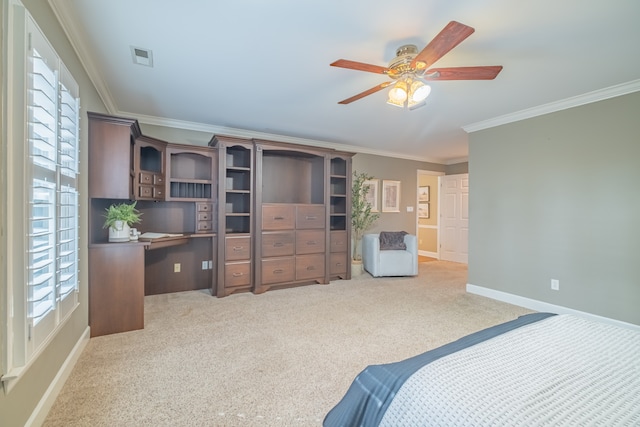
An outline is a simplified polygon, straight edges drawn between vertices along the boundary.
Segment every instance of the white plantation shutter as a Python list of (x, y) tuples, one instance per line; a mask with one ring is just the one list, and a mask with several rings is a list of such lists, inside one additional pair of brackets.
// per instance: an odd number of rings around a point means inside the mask
[(27, 267), (27, 335), (27, 357), (35, 352), (77, 304), (78, 276), (78, 206), (77, 176), (78, 172), (79, 105), (77, 84), (30, 17), (27, 21), (28, 42), (26, 67), (27, 109), (26, 113), (29, 154), (26, 167), (28, 192)]

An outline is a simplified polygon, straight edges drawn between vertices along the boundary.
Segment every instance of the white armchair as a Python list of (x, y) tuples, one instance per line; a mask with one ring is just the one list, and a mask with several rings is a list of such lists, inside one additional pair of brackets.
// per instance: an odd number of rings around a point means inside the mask
[(418, 253), (417, 236), (408, 234), (404, 234), (404, 244), (407, 249), (403, 249), (380, 250), (380, 234), (367, 234), (363, 236), (362, 245), (363, 265), (365, 270), (375, 277), (388, 276), (414, 276), (418, 274)]

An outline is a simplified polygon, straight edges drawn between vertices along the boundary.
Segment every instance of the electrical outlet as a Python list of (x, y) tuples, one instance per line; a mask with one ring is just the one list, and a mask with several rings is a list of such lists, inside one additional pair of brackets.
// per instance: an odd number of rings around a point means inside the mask
[(209, 265), (208, 261), (204, 260), (206, 261), (202, 261), (202, 270), (207, 270), (208, 268), (208, 263)]
[(175, 263), (174, 266), (174, 273), (179, 273), (181, 270), (181, 264), (179, 263)]
[(412, 212), (414, 211), (414, 207), (412, 206), (407, 206), (406, 210), (408, 211), (406, 212)]
[(557, 279), (551, 279), (551, 289), (556, 291), (559, 290), (559, 280)]

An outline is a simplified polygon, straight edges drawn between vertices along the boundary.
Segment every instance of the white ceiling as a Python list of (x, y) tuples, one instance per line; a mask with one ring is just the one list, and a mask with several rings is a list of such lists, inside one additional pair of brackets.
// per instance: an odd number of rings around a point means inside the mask
[[(258, 136), (302, 143), (319, 143), (351, 150), (447, 163), (465, 160), (468, 150), (467, 130), (568, 106), (620, 92), (640, 90), (640, 0), (457, 0), (306, 0), (247, 0), (225, 1), (182, 0), (49, 0), (111, 113), (138, 118), (140, 122), (235, 135)], [(386, 66), (400, 45), (412, 43), (422, 48), (452, 19), (475, 28), (475, 32), (433, 66), (504, 65), (504, 69), (494, 81), (434, 81), (426, 106), (410, 111), (387, 105), (385, 90), (344, 106), (336, 103), (387, 80), (386, 76), (328, 66), (339, 58)], [(131, 46), (152, 50), (153, 68), (133, 64)]]

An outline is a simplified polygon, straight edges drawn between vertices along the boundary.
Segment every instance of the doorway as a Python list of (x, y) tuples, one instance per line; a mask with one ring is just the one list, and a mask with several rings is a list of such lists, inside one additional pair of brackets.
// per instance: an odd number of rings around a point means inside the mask
[(445, 173), (422, 170), (418, 170), (417, 173), (416, 218), (417, 225), (416, 226), (418, 242), (418, 251), (419, 255), (431, 258), (439, 259), (439, 222), (440, 220), (439, 209), (440, 178)]

